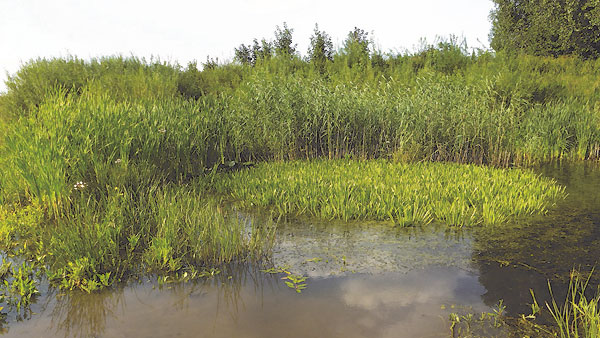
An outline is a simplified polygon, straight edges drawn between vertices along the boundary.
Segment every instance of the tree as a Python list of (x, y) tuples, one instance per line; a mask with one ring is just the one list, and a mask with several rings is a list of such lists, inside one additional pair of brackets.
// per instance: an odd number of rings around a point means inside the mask
[(327, 33), (320, 31), (317, 24), (315, 24), (314, 32), (310, 39), (310, 44), (308, 50), (308, 61), (313, 64), (318, 71), (322, 74), (325, 72), (326, 63), (329, 61), (333, 61), (333, 45), (332, 41), (330, 37)]
[(234, 59), (242, 64), (249, 65), (253, 64), (253, 55), (251, 47), (244, 45), (246, 44), (242, 44), (237, 48), (235, 48), (235, 55)]
[(600, 0), (494, 0), (495, 6), (490, 15), (492, 22), (492, 30), (490, 34), (491, 47), (498, 50), (520, 51), (530, 54), (548, 56), (568, 55), (572, 54), (587, 58), (600, 58)]
[(261, 40), (260, 45), (257, 39), (253, 39), (253, 46), (252, 48), (254, 63), (255, 64), (257, 60), (262, 60), (271, 58), (273, 54), (273, 48), (272, 44), (264, 39)]
[(297, 45), (293, 43), (292, 37), (293, 29), (288, 28), (287, 24), (285, 21), (283, 24), (283, 29), (278, 26), (276, 26), (274, 46), (276, 55), (281, 56), (290, 56), (295, 54)]
[(254, 66), (258, 60), (269, 59), (273, 54), (273, 45), (269, 42), (264, 39), (259, 43), (257, 39), (253, 39), (253, 46), (242, 44), (237, 48), (235, 48), (235, 60), (243, 64)]
[(369, 48), (370, 42), (368, 38), (368, 33), (361, 29), (355, 26), (354, 30), (350, 31), (345, 41), (343, 46), (342, 53), (348, 57), (348, 65), (351, 67), (356, 64), (365, 64), (369, 59)]

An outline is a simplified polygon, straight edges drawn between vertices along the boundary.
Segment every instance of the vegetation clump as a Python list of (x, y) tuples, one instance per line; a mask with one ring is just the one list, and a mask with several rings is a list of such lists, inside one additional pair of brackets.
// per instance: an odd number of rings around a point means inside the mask
[(600, 3), (596, 0), (541, 1), (524, 0), (494, 0), (495, 8), (491, 14), (492, 21), (491, 46), (496, 50), (514, 50), (535, 55), (553, 56), (566, 55), (577, 55), (583, 58), (592, 58), (597, 59), (600, 55)]
[(455, 226), (501, 223), (512, 217), (546, 212), (547, 208), (564, 195), (564, 188), (557, 186), (553, 180), (540, 177), (527, 170), (503, 170), (470, 165), (431, 163), (396, 163), (382, 160), (372, 161), (338, 160), (334, 161), (305, 161), (262, 163), (251, 169), (229, 174), (216, 184), (218, 192), (227, 193), (246, 207), (269, 207), (281, 215), (307, 214), (329, 219), (365, 219), (391, 221), (399, 225), (426, 224), (434, 220)]

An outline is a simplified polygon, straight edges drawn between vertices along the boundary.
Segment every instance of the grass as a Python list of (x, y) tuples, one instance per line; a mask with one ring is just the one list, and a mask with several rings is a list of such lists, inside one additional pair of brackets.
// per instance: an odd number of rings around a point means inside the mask
[(248, 221), (228, 214), (219, 207), (219, 203), (209, 198), (200, 196), (200, 191), (189, 188), (166, 188), (156, 189), (134, 196), (128, 192), (115, 189), (98, 202), (89, 197), (78, 199), (70, 207), (63, 217), (49, 221), (37, 205), (4, 209), (0, 215), (0, 227), (3, 251), (10, 257), (24, 257), (34, 267), (44, 270), (48, 279), (54, 284), (66, 289), (80, 289), (91, 291), (147, 273), (160, 274), (197, 274), (204, 269), (211, 269), (230, 262), (262, 257), (269, 252), (273, 238), (272, 227), (250, 226)]
[(546, 305), (556, 325), (556, 336), (563, 338), (577, 338), (581, 337), (590, 338), (600, 337), (600, 289), (597, 289), (594, 295), (588, 298), (586, 292), (591, 274), (586, 279), (573, 269), (566, 298), (562, 306), (558, 305), (549, 283), (549, 289), (552, 296), (552, 302)]
[(244, 206), (269, 208), (281, 215), (295, 215), (306, 214), (328, 219), (365, 219), (391, 221), (399, 225), (426, 224), (434, 220), (455, 226), (501, 223), (513, 217), (545, 212), (553, 203), (564, 196), (564, 189), (551, 180), (543, 178), (529, 171), (516, 169), (506, 170), (470, 165), (431, 163), (397, 163), (383, 160), (371, 161), (341, 160), (330, 161), (316, 160), (308, 161), (261, 163), (254, 168), (225, 175), (222, 180), (216, 180), (215, 185), (217, 192), (227, 194)]

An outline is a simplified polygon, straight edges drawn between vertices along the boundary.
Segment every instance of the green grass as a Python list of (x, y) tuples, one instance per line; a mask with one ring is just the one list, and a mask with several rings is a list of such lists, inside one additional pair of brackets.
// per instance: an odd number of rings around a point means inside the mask
[(206, 269), (212, 269), (231, 262), (259, 259), (269, 253), (273, 238), (273, 227), (268, 225), (249, 225), (250, 220), (239, 219), (235, 213), (230, 215), (213, 199), (202, 196), (204, 192), (196, 188), (168, 186), (135, 192), (114, 188), (96, 201), (83, 187), (80, 198), (74, 198), (61, 217), (49, 220), (38, 203), (22, 207), (3, 207), (0, 211), (0, 229), (2, 249), (6, 256), (26, 258), (32, 267), (43, 269), (52, 283), (66, 289), (77, 288), (90, 291), (148, 273), (163, 275), (185, 274), (195, 275)]
[[(0, 100), (0, 116), (15, 117), (39, 114), (39, 107), (57, 104), (56, 96), (76, 98), (94, 97), (97, 107), (85, 103), (84, 111), (115, 103), (136, 106), (142, 101), (148, 114), (173, 114), (173, 110), (186, 109), (197, 118), (198, 110), (203, 115), (200, 120), (176, 118), (185, 132), (190, 130), (208, 139), (197, 140), (196, 145), (207, 144), (207, 148), (198, 152), (200, 157), (208, 155), (211, 159), (245, 161), (259, 159), (341, 158), (351, 155), (363, 158), (394, 157), (508, 166), (561, 158), (574, 159), (600, 159), (600, 80), (600, 63), (570, 57), (550, 58), (483, 53), (468, 55), (465, 48), (452, 41), (425, 48), (418, 53), (403, 55), (388, 55), (376, 62), (363, 62), (353, 68), (341, 54), (326, 63), (326, 73), (316, 72), (312, 64), (297, 58), (274, 58), (259, 61), (255, 67), (233, 64), (215, 65), (199, 71), (195, 63), (184, 69), (176, 65), (134, 58), (108, 57), (86, 61), (73, 57), (61, 59), (39, 59), (27, 63), (6, 82), (9, 90)], [(64, 110), (54, 105), (53, 110)]]
[(425, 224), (433, 220), (456, 226), (480, 224), (499, 224), (513, 217), (543, 213), (556, 201), (564, 196), (564, 189), (551, 180), (536, 175), (530, 171), (515, 169), (505, 170), (479, 166), (437, 163), (396, 163), (382, 160), (372, 161), (338, 160), (332, 161), (307, 161), (263, 163), (254, 168), (226, 175), (216, 181), (215, 187), (218, 192), (227, 194), (246, 207), (267, 207), (282, 215), (297, 215), (306, 214), (328, 219), (365, 219), (390, 221), (400, 225)]
[(563, 338), (577, 338), (581, 337), (590, 338), (600, 337), (600, 289), (597, 288), (595, 294), (590, 297), (586, 295), (591, 274), (587, 279), (580, 275), (576, 270), (572, 271), (568, 290), (565, 301), (562, 306), (558, 305), (549, 283), (550, 292), (552, 296), (552, 302), (546, 305), (556, 325), (556, 336)]

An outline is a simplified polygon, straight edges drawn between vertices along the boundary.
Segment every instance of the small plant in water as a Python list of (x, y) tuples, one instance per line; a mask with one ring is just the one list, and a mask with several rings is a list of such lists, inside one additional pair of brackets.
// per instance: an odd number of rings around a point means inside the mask
[(591, 299), (586, 298), (585, 293), (593, 272), (592, 270), (587, 278), (580, 276), (582, 275), (574, 269), (570, 275), (570, 281), (566, 299), (562, 308), (558, 305), (554, 296), (549, 281), (548, 286), (552, 300), (551, 304), (545, 303), (557, 326), (557, 331), (556, 336), (563, 338), (580, 338), (578, 337), (595, 338), (600, 337), (600, 288), (597, 289), (595, 294)]
[[(450, 337), (471, 337), (488, 336), (487, 329), (499, 329), (506, 324), (504, 311), (506, 307), (501, 299), (498, 304), (493, 308), (491, 312), (483, 312), (477, 316), (470, 312), (463, 314), (456, 312), (450, 312), (448, 319), (450, 323)], [(454, 304), (450, 308), (455, 309)], [(444, 305), (441, 309), (445, 309)]]
[(306, 281), (306, 277), (300, 275), (296, 275), (286, 271), (287, 276), (280, 278), (285, 281), (285, 284), (289, 287), (293, 289), (298, 293), (301, 293), (307, 286), (305, 282)]
[(275, 267), (264, 270), (260, 270), (263, 272), (273, 274), (285, 274), (285, 276), (281, 278), (288, 287), (294, 289), (297, 293), (301, 293), (307, 286), (305, 282), (307, 278), (301, 275), (296, 275), (289, 271), (290, 266), (285, 266), (281, 267)]
[(9, 272), (10, 262), (5, 262), (2, 267), (2, 270), (7, 270), (3, 277), (5, 278), (0, 286), (0, 299), (11, 307), (15, 307), (17, 312), (28, 307), (31, 303), (35, 295), (39, 293), (37, 286), (36, 278), (37, 273), (32, 267), (24, 262), (21, 266), (13, 267)]

